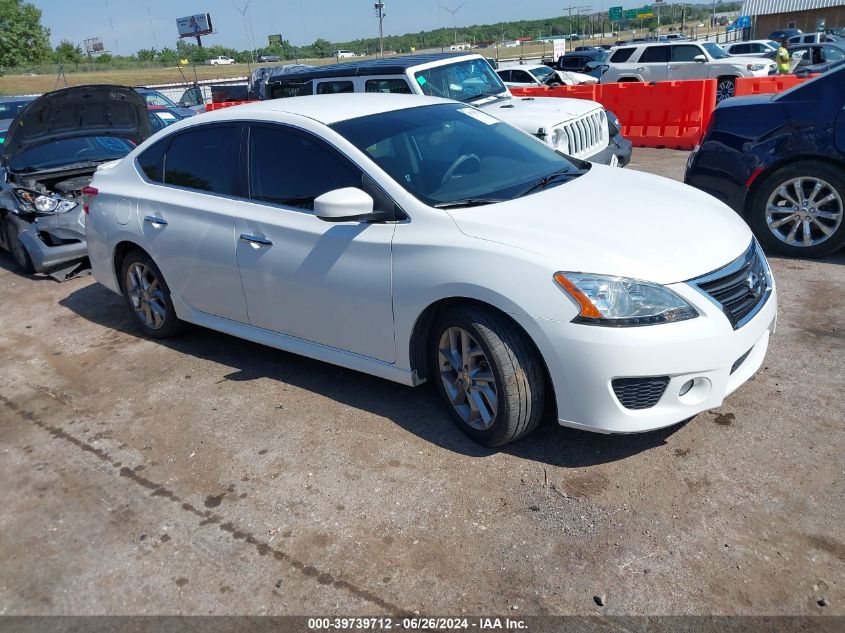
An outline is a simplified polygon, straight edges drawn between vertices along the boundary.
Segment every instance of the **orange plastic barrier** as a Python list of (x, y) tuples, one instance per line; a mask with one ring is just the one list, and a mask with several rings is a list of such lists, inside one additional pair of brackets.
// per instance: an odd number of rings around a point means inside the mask
[(749, 78), (737, 78), (735, 85), (735, 96), (742, 96), (758, 94), (781, 92), (791, 88), (813, 77), (799, 77), (795, 75), (781, 75), (775, 76)]
[(623, 83), (595, 84), (586, 86), (564, 86), (553, 88), (513, 88), (514, 96), (551, 96), (590, 99), (598, 102), (618, 116), (623, 127), (622, 132), (636, 147), (660, 147), (680, 149), (692, 149), (700, 139), (709, 122), (715, 104), (716, 80), (665, 81), (651, 84), (635, 82)]
[(253, 103), (255, 101), (234, 101), (230, 102), (226, 102), (212, 103), (206, 104), (205, 109), (206, 112), (221, 109), (227, 107), (245, 104), (249, 103)]

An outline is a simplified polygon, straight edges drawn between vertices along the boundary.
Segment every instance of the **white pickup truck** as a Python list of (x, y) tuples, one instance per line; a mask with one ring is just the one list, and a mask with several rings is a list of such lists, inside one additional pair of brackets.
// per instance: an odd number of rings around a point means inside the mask
[(631, 143), (621, 135), (621, 127), (616, 116), (594, 101), (553, 97), (514, 97), (485, 58), (475, 54), (439, 54), (403, 56), (323, 66), (269, 78), (261, 98), (268, 99), (318, 94), (332, 94), (350, 92), (374, 92), (416, 94), (449, 98), (478, 107), (497, 118), (538, 137), (565, 154), (581, 159), (616, 166), (625, 166), (631, 159)]
[(207, 60), (206, 64), (211, 65), (225, 65), (234, 64), (235, 60), (231, 58), (224, 56), (218, 56)]

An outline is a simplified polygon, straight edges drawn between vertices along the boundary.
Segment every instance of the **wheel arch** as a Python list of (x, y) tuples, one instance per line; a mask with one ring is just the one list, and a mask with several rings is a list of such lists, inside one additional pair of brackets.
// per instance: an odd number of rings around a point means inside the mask
[(134, 250), (138, 250), (150, 257), (149, 253), (140, 245), (135, 242), (128, 240), (122, 240), (114, 247), (112, 259), (112, 267), (119, 290), (123, 290), (123, 282), (121, 276), (121, 272), (122, 262), (129, 253)]
[(458, 296), (453, 296), (440, 299), (428, 305), (419, 315), (414, 324), (409, 341), (409, 358), (411, 371), (419, 378), (424, 380), (431, 379), (431, 363), (430, 356), (427, 352), (427, 345), (433, 334), (432, 328), (441, 314), (453, 306), (468, 305), (492, 312), (506, 320), (518, 331), (522, 334), (531, 346), (541, 363), (549, 402), (556, 403), (554, 388), (546, 360), (536, 343), (525, 329), (505, 311), (485, 301), (468, 297)]

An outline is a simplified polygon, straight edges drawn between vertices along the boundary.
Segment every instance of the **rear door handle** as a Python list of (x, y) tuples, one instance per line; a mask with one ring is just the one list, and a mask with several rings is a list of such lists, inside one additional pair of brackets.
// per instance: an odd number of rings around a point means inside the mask
[(168, 224), (168, 222), (162, 218), (156, 216), (148, 215), (144, 217), (144, 221), (153, 225), (154, 228), (159, 228)]
[(242, 233), (239, 239), (248, 243), (255, 248), (263, 246), (272, 246), (273, 242), (265, 237)]

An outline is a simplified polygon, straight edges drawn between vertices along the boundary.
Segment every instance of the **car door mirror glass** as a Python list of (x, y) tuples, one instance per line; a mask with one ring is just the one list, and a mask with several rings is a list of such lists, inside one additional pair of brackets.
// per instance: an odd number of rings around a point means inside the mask
[(365, 221), (375, 216), (373, 198), (361, 189), (354, 187), (347, 187), (327, 192), (314, 199), (314, 212), (317, 217), (325, 221), (333, 222), (348, 221)]

